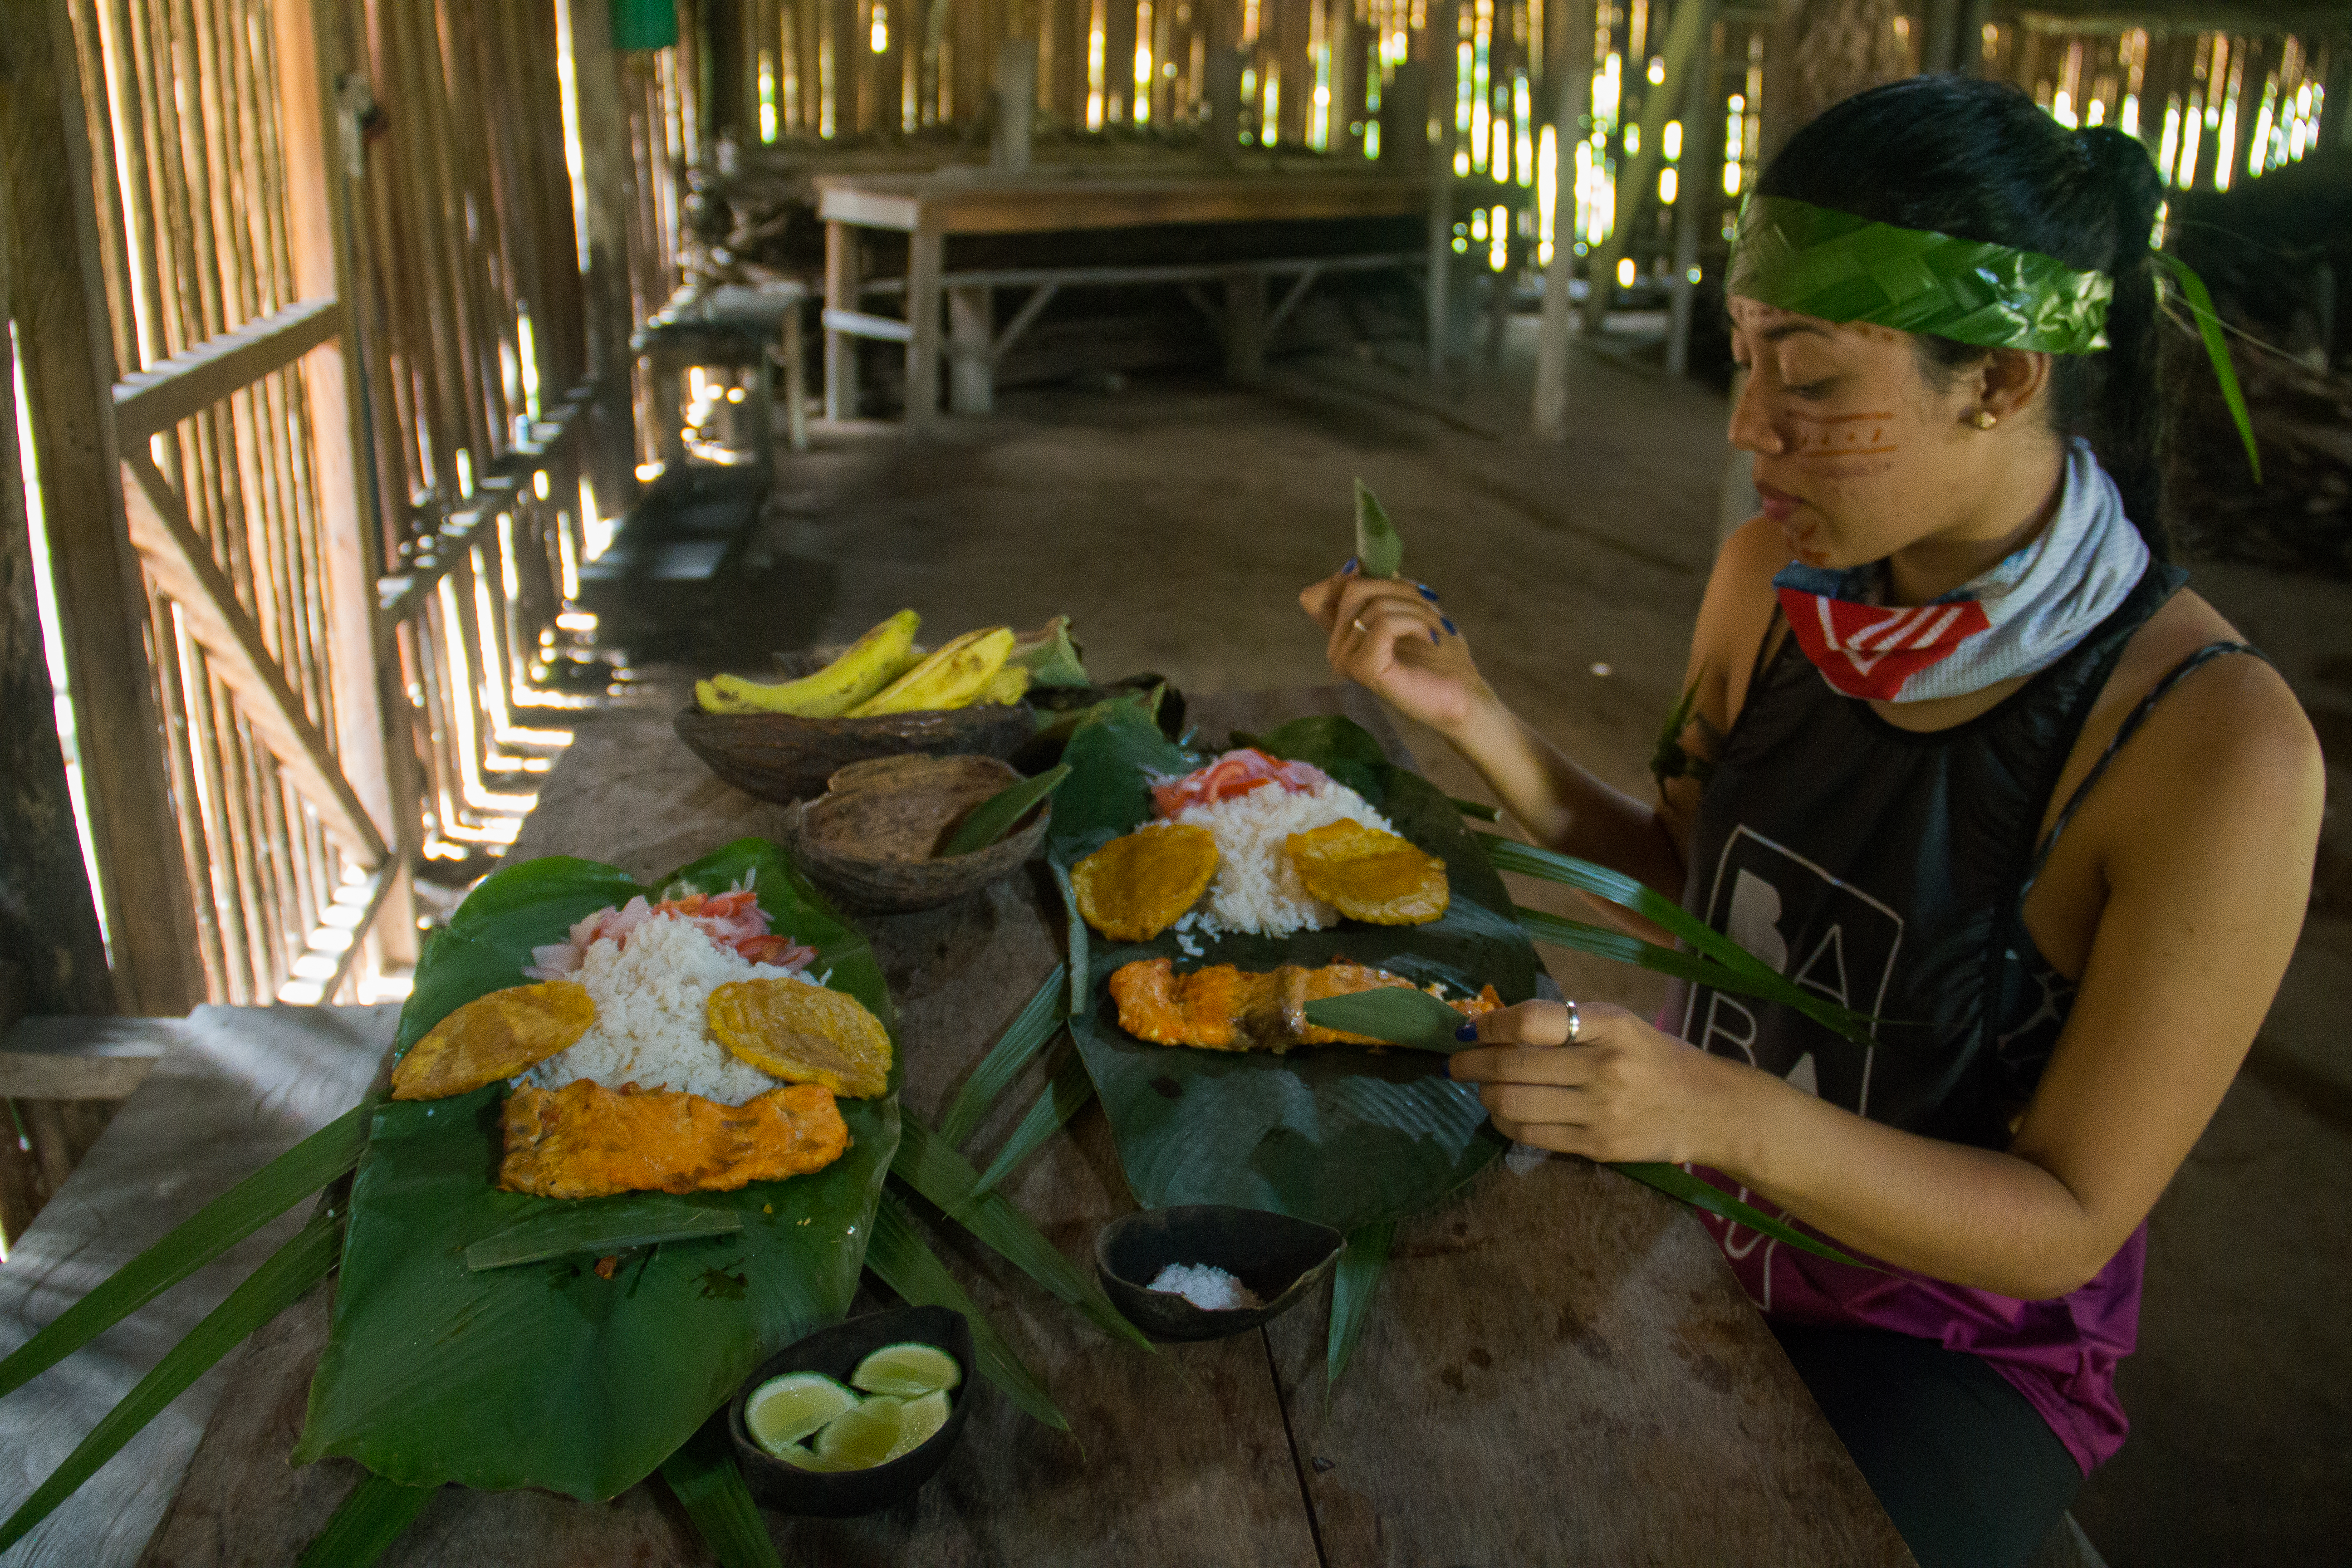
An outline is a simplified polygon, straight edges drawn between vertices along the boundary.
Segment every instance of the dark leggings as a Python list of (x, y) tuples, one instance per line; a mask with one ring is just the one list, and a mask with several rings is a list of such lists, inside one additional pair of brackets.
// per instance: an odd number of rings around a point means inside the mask
[(1772, 1330), (1922, 1568), (2017, 1568), (2026, 1563), (2068, 1507), (2084, 1478), (2075, 1460), (2027, 1399), (1985, 1361), (1923, 1339), (1878, 1330), (1774, 1324)]

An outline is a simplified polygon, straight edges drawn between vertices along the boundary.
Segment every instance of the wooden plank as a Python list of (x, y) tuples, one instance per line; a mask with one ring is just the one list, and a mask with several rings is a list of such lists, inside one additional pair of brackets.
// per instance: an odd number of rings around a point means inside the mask
[(112, 392), (119, 441), (127, 446), (142, 442), (339, 337), (346, 326), (346, 313), (339, 298), (308, 299), (255, 320), (142, 371), (121, 377)]
[(152, 1058), (119, 1057), (90, 1057), (0, 1050), (0, 1097), (17, 1099), (79, 1100), (87, 1099), (115, 1100), (127, 1098), (149, 1075), (154, 1063)]
[(637, 182), (616, 56), (612, 47), (608, 6), (594, 0), (562, 0), (569, 19), (588, 243), (586, 279), (588, 374), (595, 385), (589, 460), (598, 509), (616, 517), (634, 500), (635, 440), (629, 340), (635, 321), (629, 274), (629, 230)]
[[(375, 1077), (396, 1025), (396, 1005), (370, 1008), (200, 1008), (186, 1020), (146, 1022), (161, 1059), (0, 1268), (0, 1354), (11, 1350), (203, 1205), (350, 1107)], [(0, 1405), (0, 1513), (12, 1511), (155, 1362), (308, 1218), (309, 1205), (300, 1204)], [(215, 1367), (9, 1553), (12, 1568), (107, 1568), (132, 1562), (165, 1510), (227, 1379)]]
[(331, 826), (363, 862), (373, 867), (386, 858), (386, 845), (330, 752), (324, 738), (299, 705), (209, 552), (189, 525), (177, 497), (145, 452), (133, 449), (123, 457), (131, 537), (158, 588), (174, 601), (190, 630), (257, 732)]
[(825, 175), (815, 178), (820, 219), (912, 232), (919, 214), (936, 220), (942, 234), (1012, 233), (1113, 228), (1143, 225), (1416, 216), (1426, 209), (1429, 187), (1423, 180), (1377, 174), (1102, 180), (1037, 176), (1018, 180), (958, 174), (957, 177)]
[(7, 29), (7, 90), (0, 93), (0, 189), (5, 189), (12, 245), (11, 296), (39, 454), (41, 502), (50, 546), (108, 928), (113, 932), (116, 994), (128, 1010), (178, 1014), (205, 994), (183, 864), (169, 849), (177, 835), (144, 642), (145, 593), (126, 529), (110, 398), (115, 368), (90, 197), (89, 153), (65, 0), (47, 0)]
[[(857, 237), (847, 222), (829, 219), (825, 226), (826, 266), (823, 320), (839, 312), (857, 314), (861, 262)], [(828, 419), (838, 421), (856, 418), (858, 409), (858, 346), (854, 337), (825, 321), (823, 330), (825, 415)]]
[(940, 374), (942, 345), (940, 276), (944, 268), (944, 233), (927, 215), (910, 237), (905, 375), (906, 418), (910, 426), (921, 427), (936, 421), (940, 413)]

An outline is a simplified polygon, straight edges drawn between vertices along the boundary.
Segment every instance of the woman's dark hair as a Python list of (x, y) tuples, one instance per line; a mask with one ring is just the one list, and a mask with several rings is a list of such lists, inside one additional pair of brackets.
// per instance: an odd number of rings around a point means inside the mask
[[(2106, 272), (2116, 285), (2105, 324), (2110, 348), (2095, 354), (2054, 356), (2052, 418), (2062, 436), (2085, 436), (2119, 488), (2126, 510), (2160, 560), (2169, 554), (2162, 520), (2162, 406), (2158, 373), (2157, 300), (2149, 240), (2164, 191), (2151, 160), (2139, 141), (2112, 127), (2067, 131), (2010, 84), (1947, 76), (1906, 79), (1846, 99), (1802, 127), (1770, 163), (1756, 189), (1907, 228), (1925, 229), (2041, 252), (2079, 269)], [(1942, 382), (1988, 351), (1946, 339), (1924, 337), (1923, 369)]]

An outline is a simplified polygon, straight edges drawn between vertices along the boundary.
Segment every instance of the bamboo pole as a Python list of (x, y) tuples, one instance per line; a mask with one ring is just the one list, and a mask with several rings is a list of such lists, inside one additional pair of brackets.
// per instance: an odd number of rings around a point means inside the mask
[(40, 493), (51, 544), (91, 818), (121, 1005), (130, 1011), (177, 1015), (204, 998), (182, 865), (159, 848), (176, 836), (143, 637), (144, 593), (129, 543), (110, 415), (114, 358), (91, 195), (90, 153), (64, 0), (49, 0), (9, 29), (9, 91), (0, 95), (0, 184), (10, 192), (12, 313), (18, 330), (41, 463)]
[(1553, 0), (1563, 36), (1558, 56), (1559, 74), (1554, 105), (1557, 179), (1560, 182), (1554, 209), (1554, 249), (1547, 271), (1538, 331), (1538, 360), (1532, 425), (1539, 440), (1560, 442), (1568, 438), (1567, 416), (1570, 286), (1575, 268), (1577, 194), (1574, 187), (1574, 149), (1581, 139), (1583, 121), (1590, 111), (1596, 20), (1594, 0)]
[[(1644, 95), (1638, 154), (1621, 163), (1615, 217), (1610, 235), (1592, 250), (1584, 317), (1587, 332), (1599, 332), (1614, 288), (1617, 261), (1626, 253), (1633, 226), (1643, 211), (1662, 162), (1663, 128), (1680, 99), (1683, 83), (1708, 31), (1708, 0), (1678, 0), (1663, 50), (1664, 79)], [(1640, 67), (1629, 56), (1624, 69), (1629, 80)]]

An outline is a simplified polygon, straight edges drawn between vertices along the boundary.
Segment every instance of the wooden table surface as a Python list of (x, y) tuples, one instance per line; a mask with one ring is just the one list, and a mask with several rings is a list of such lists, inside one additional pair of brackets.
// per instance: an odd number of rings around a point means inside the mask
[[(949, 1225), (931, 1226), (933, 1242), (1016, 1349), (1047, 1379), (1073, 1432), (1052, 1434), (984, 1386), (950, 1463), (917, 1497), (878, 1515), (846, 1521), (768, 1520), (790, 1563), (1481, 1564), (1909, 1564), (1903, 1544), (1696, 1222), (1661, 1196), (1582, 1162), (1555, 1157), (1518, 1173), (1499, 1164), (1439, 1209), (1404, 1224), (1355, 1359), (1335, 1391), (1323, 1386), (1326, 1301), (1309, 1301), (1259, 1332), (1148, 1354), (1109, 1340)], [(168, 1514), (139, 1562), (159, 1565), (291, 1563), (358, 1477), (346, 1461), (288, 1467), (326, 1315), (321, 1292), (257, 1335), (224, 1371), (228, 1386)], [(900, 1005), (908, 1106), (932, 1119), (1060, 955), (1044, 888), (1019, 875), (947, 910), (866, 921)], [(779, 810), (723, 786), (670, 737), (666, 715), (617, 710), (595, 717), (551, 775), (514, 852), (583, 854), (649, 879), (742, 834), (773, 833)], [(657, 1483), (593, 1509), (543, 1494), (444, 1489), (381, 1563), (699, 1564), (709, 1560)], [(1085, 1264), (1099, 1225), (1132, 1206), (1104, 1120), (1091, 1105), (1008, 1182), (1006, 1192), (1065, 1253)], [(1328, 690), (1195, 700), (1205, 734), (1336, 708), (1367, 719), (1359, 697)], [(1042, 1083), (1042, 1065), (1010, 1089), (968, 1147), (983, 1163)]]

